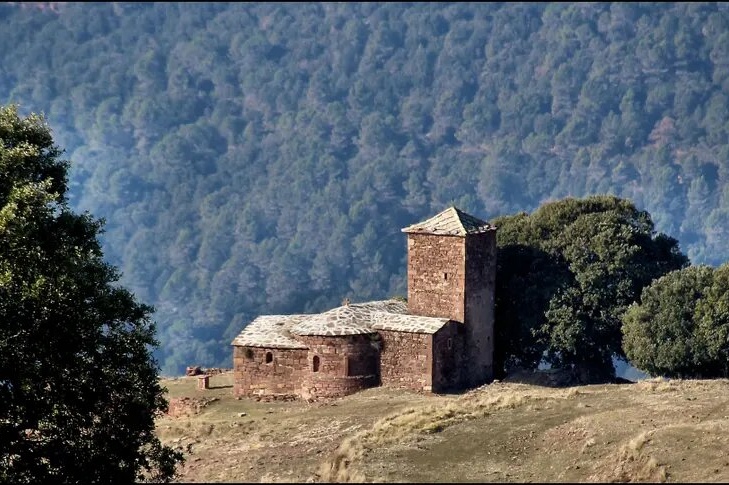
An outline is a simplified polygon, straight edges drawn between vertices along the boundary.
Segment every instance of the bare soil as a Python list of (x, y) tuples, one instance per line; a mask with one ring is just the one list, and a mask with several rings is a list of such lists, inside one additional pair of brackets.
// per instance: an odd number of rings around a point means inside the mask
[(347, 482), (623, 482), (630, 481), (671, 482), (729, 482), (729, 380), (650, 380), (637, 383), (556, 388), (524, 382), (496, 382), (461, 395), (430, 395), (380, 388), (370, 389), (342, 399), (325, 402), (264, 402), (233, 398), (231, 373), (212, 375), (209, 390), (198, 391), (195, 376), (164, 380), (174, 413), (158, 418), (157, 431), (163, 442), (183, 450), (187, 461), (179, 470), (179, 482)]

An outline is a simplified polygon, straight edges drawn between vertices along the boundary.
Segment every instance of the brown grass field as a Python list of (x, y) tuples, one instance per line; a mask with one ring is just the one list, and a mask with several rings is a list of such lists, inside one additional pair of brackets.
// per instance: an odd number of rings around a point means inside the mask
[(178, 481), (191, 482), (626, 482), (729, 482), (729, 380), (648, 380), (637, 383), (554, 388), (519, 382), (496, 382), (461, 395), (430, 395), (376, 388), (330, 402), (260, 402), (232, 397), (232, 373), (211, 376), (209, 390), (197, 390), (197, 378), (162, 379), (170, 399), (188, 398), (189, 412), (157, 419), (157, 432), (163, 442), (183, 450), (187, 461), (179, 470)]

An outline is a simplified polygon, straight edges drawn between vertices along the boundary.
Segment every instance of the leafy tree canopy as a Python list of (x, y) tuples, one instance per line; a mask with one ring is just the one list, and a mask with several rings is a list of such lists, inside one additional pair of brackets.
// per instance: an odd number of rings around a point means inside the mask
[(48, 127), (40, 116), (20, 117), (15, 106), (0, 108), (0, 323), (0, 482), (130, 482), (146, 478), (168, 481), (182, 455), (161, 444), (154, 434), (154, 416), (167, 407), (157, 376), (158, 368), (151, 355), (151, 347), (156, 345), (154, 324), (150, 319), (151, 307), (138, 303), (129, 291), (113, 284), (119, 279), (116, 269), (104, 262), (98, 238), (102, 223), (87, 214), (76, 214), (69, 209), (66, 195), (68, 162), (59, 159), (61, 152), (54, 144)]
[(672, 272), (655, 281), (643, 290), (640, 302), (632, 304), (623, 316), (624, 352), (635, 366), (653, 375), (682, 378), (704, 378), (729, 377), (729, 265), (723, 265), (715, 269), (704, 265), (695, 266)]
[(245, 325), (260, 314), (316, 312), (336, 306), (345, 296), (356, 302), (405, 293), (406, 245), (400, 228), (436, 214), (452, 203), (483, 219), (537, 209), (544, 201), (609, 193), (631, 201), (649, 212), (657, 230), (676, 237), (692, 262), (717, 265), (729, 259), (729, 47), (729, 9), (720, 2), (198, 2), (69, 2), (56, 4), (0, 2), (0, 103), (45, 113), (54, 128), (54, 139), (70, 153), (68, 204), (77, 211), (89, 210), (108, 221), (101, 239), (107, 260), (122, 272), (121, 283), (154, 307), (161, 345), (155, 352), (165, 374), (180, 374), (188, 364), (231, 366), (230, 342)]
[(552, 366), (574, 369), (579, 379), (586, 381), (599, 381), (613, 377), (612, 357), (623, 357), (620, 318), (628, 306), (639, 297), (640, 291), (654, 279), (688, 264), (688, 258), (680, 252), (677, 241), (662, 234), (656, 234), (649, 213), (637, 209), (630, 201), (612, 196), (593, 196), (582, 199), (569, 198), (544, 204), (533, 213), (496, 218), (498, 255), (496, 300), (497, 368), (513, 366), (537, 367), (544, 357)]

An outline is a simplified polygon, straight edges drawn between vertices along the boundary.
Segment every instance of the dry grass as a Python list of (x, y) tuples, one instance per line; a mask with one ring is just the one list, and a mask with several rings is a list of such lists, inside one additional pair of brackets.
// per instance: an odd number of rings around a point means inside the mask
[(513, 383), (495, 383), (462, 395), (433, 396), (376, 388), (330, 403), (266, 403), (233, 399), (229, 375), (213, 376), (210, 391), (196, 391), (193, 378), (166, 382), (172, 397), (219, 397), (193, 415), (160, 418), (157, 431), (163, 441), (184, 450), (188, 461), (181, 470), (180, 480), (188, 482), (295, 482), (318, 481), (351, 482), (377, 481), (398, 482), (520, 482), (529, 481), (556, 482), (671, 482), (676, 481), (713, 482), (729, 481), (729, 381), (646, 381), (637, 384), (588, 386), (560, 389)]
[[(362, 473), (354, 470), (353, 466), (370, 450), (381, 449), (399, 445), (405, 445), (416, 439), (418, 435), (439, 433), (456, 424), (485, 417), (497, 410), (515, 408), (529, 401), (551, 398), (525, 386), (493, 395), (482, 388), (446, 402), (437, 402), (429, 405), (407, 408), (399, 413), (387, 416), (377, 421), (371, 429), (363, 431), (343, 442), (331, 459), (323, 463), (314, 479), (329, 482), (361, 482), (364, 478)], [(566, 393), (573, 394), (574, 390)]]
[(607, 469), (604, 473), (595, 475), (589, 478), (593, 480), (608, 482), (664, 482), (668, 479), (665, 467), (659, 464), (655, 458), (645, 455), (642, 451), (645, 444), (649, 441), (653, 432), (647, 431), (643, 431), (621, 446), (613, 458), (614, 462), (613, 467)]

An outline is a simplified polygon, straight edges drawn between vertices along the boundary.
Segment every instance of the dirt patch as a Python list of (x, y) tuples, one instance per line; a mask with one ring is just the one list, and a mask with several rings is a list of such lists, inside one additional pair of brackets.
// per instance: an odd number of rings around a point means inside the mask
[(461, 395), (426, 395), (377, 387), (331, 402), (267, 402), (235, 398), (232, 393), (232, 373), (213, 376), (211, 390), (198, 391), (194, 377), (163, 381), (172, 396), (194, 411), (179, 417), (163, 416), (157, 420), (157, 433), (162, 441), (183, 451), (187, 459), (177, 480), (185, 482), (303, 482), (311, 481), (442, 482), (640, 482), (729, 482), (729, 380), (700, 381), (651, 380), (633, 384), (611, 384), (557, 388), (521, 383), (496, 382)]
[(166, 415), (172, 417), (180, 417), (196, 415), (201, 413), (204, 408), (220, 399), (216, 397), (202, 397), (196, 398), (188, 397), (170, 398), (168, 409)]

